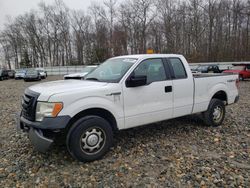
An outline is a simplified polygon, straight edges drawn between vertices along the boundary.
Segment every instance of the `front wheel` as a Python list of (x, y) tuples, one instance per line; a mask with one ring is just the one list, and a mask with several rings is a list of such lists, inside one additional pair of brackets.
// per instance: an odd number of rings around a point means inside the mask
[(75, 158), (80, 161), (85, 162), (93, 161), (99, 159), (105, 155), (109, 150), (113, 143), (113, 132), (110, 123), (104, 119), (100, 117), (96, 116), (86, 116), (76, 121), (70, 129), (67, 135), (67, 143), (66, 143), (69, 153)]
[(217, 126), (221, 125), (225, 117), (225, 106), (224, 102), (218, 99), (212, 99), (210, 102), (209, 106), (207, 111), (203, 113), (203, 117), (204, 121), (207, 125), (216, 127)]

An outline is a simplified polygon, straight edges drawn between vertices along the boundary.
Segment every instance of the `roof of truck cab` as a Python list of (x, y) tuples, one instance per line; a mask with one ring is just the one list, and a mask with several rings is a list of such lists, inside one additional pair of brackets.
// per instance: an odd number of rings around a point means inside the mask
[(156, 58), (171, 57), (182, 57), (182, 55), (178, 54), (137, 54), (133, 55), (128, 55), (113, 57), (116, 58), (134, 58), (138, 59), (151, 58)]

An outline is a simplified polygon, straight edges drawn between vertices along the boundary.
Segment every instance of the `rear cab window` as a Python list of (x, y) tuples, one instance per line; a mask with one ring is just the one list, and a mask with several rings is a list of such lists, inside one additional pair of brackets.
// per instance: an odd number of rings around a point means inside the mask
[(183, 79), (187, 78), (187, 74), (184, 66), (182, 62), (179, 58), (168, 58), (169, 66), (170, 64), (170, 69), (172, 77), (172, 79)]

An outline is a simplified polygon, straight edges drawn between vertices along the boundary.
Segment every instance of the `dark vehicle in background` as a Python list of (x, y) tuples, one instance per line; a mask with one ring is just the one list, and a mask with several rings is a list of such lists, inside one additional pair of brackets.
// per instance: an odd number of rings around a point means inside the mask
[(24, 79), (25, 75), (27, 71), (23, 69), (19, 69), (21, 70), (17, 70), (15, 74), (15, 78), (16, 80), (19, 79)]
[(233, 65), (232, 69), (223, 71), (223, 73), (234, 73), (239, 75), (239, 79), (243, 81), (245, 79), (250, 78), (250, 63), (242, 63), (240, 64), (233, 64)]
[(95, 65), (91, 66), (87, 66), (82, 69), (81, 72), (77, 73), (69, 74), (64, 76), (64, 79), (79, 79), (83, 80), (85, 77), (86, 76), (97, 68), (97, 66)]
[(219, 73), (223, 72), (219, 69), (218, 65), (199, 65), (201, 66), (196, 67), (198, 68), (192, 69), (192, 73)]
[(15, 71), (13, 70), (8, 70), (7, 69), (9, 78), (15, 78)]
[(40, 81), (41, 80), (41, 76), (38, 70), (31, 69), (27, 71), (24, 78), (24, 81)]
[(5, 80), (3, 79), (8, 79), (9, 78), (8, 73), (8, 71), (3, 69), (0, 69), (0, 81)]

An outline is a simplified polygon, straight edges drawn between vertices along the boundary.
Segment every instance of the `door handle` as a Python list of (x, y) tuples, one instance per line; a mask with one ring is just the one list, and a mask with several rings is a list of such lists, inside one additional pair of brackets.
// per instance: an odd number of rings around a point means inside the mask
[(165, 91), (166, 93), (171, 92), (172, 92), (172, 86), (165, 86)]
[(121, 95), (121, 92), (116, 92), (114, 93), (106, 94), (106, 96), (110, 96)]

